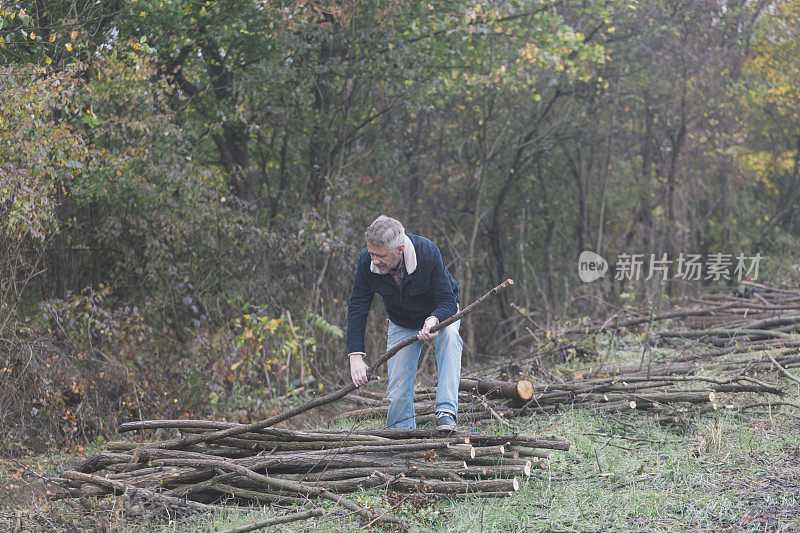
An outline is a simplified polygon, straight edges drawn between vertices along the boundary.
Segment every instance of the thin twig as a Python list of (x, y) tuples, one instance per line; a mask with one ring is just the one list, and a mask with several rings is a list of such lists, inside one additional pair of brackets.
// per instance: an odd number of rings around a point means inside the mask
[(792, 380), (800, 385), (800, 379), (792, 374), (778, 363), (776, 359), (772, 355), (768, 350), (765, 352), (769, 358), (779, 371)]

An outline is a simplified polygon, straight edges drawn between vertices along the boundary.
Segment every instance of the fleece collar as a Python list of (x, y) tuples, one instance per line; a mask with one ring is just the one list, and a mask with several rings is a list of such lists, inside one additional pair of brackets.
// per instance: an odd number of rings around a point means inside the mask
[[(408, 274), (413, 273), (417, 267), (417, 261), (416, 252), (412, 242), (408, 235), (404, 235), (404, 250), (403, 255), (406, 272)], [(376, 266), (370, 261), (370, 271), (376, 274), (380, 274), (380, 273)]]

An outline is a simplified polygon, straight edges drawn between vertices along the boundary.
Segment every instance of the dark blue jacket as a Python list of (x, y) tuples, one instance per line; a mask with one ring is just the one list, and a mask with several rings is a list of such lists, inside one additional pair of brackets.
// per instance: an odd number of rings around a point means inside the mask
[(456, 313), (459, 294), (458, 285), (445, 266), (438, 247), (429, 239), (407, 233), (403, 258), (406, 266), (406, 273), (399, 288), (390, 274), (381, 275), (370, 270), (371, 258), (366, 248), (360, 253), (348, 307), (346, 334), (347, 353), (365, 352), (365, 332), (367, 320), (374, 293), (380, 294), (389, 319), (397, 325), (418, 330), (422, 328), (427, 317), (435, 316), (442, 322)]

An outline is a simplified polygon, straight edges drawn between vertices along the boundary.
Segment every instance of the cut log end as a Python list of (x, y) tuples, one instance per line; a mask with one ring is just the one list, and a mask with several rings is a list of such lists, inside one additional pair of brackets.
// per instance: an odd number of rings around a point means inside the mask
[(517, 382), (516, 388), (517, 394), (521, 400), (528, 401), (533, 397), (534, 389), (533, 384), (530, 380), (526, 379), (522, 379)]

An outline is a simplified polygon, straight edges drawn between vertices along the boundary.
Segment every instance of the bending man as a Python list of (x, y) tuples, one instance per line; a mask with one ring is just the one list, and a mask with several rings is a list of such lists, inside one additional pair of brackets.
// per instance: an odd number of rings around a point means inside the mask
[(459, 287), (445, 266), (438, 247), (427, 238), (405, 233), (401, 222), (382, 215), (369, 226), (364, 234), (367, 246), (359, 256), (348, 309), (346, 340), (353, 382), (357, 387), (366, 384), (368, 367), (364, 361), (366, 324), (374, 293), (380, 294), (389, 318), (387, 347), (391, 346), (415, 334), (419, 334), (419, 340), (401, 350), (388, 361), (388, 378), (387, 395), (389, 402), (386, 426), (396, 428), (416, 428), (413, 398), (418, 361), (424, 341), (434, 341), (438, 376), (436, 399), (437, 429), (445, 431), (455, 430), (461, 367), (462, 340), (458, 332), (460, 320), (437, 332), (431, 334), (429, 329), (458, 312)]

